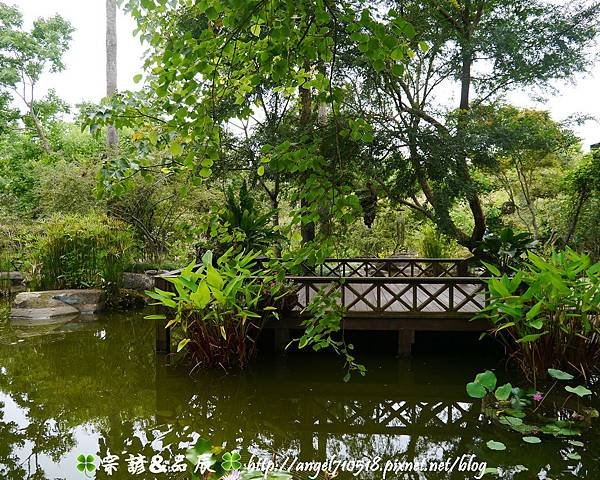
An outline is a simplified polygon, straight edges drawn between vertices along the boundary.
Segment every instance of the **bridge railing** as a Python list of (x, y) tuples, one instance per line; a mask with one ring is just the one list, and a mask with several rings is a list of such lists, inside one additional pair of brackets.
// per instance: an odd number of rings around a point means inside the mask
[(293, 292), (294, 300), (293, 311), (301, 312), (317, 294), (337, 295), (337, 303), (345, 308), (345, 316), (371, 317), (399, 317), (408, 316), (412, 317), (451, 316), (470, 317), (486, 306), (486, 278), (480, 277), (351, 277), (292, 276), (287, 278), (295, 285)]
[[(469, 258), (424, 258), (402, 257), (381, 258), (365, 257), (355, 258), (326, 258), (322, 263), (315, 265), (304, 263), (299, 267), (302, 272), (301, 276), (316, 277), (356, 277), (360, 278), (383, 277), (393, 278), (398, 277), (475, 277), (480, 275), (473, 257)], [(256, 260), (259, 266), (266, 266), (272, 259), (265, 257), (258, 257)], [(177, 276), (182, 270), (174, 270), (160, 276)]]
[(305, 275), (318, 276), (349, 277), (360, 277), (364, 278), (373, 277), (457, 277), (476, 276), (475, 264), (472, 258), (415, 258), (409, 257), (387, 258), (366, 258), (326, 258), (323, 263), (313, 266), (303, 265)]

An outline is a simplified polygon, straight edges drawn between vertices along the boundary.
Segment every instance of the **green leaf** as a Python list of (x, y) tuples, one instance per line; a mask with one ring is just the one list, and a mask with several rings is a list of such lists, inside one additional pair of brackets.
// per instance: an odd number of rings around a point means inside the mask
[(565, 386), (565, 390), (570, 393), (574, 394), (580, 397), (589, 396), (587, 395), (592, 395), (593, 392), (583, 386), (580, 385), (574, 388), (569, 386)]
[(495, 389), (497, 383), (497, 379), (495, 374), (491, 370), (486, 370), (486, 371), (477, 375), (474, 381), (485, 387), (487, 390), (492, 391)]
[(521, 338), (517, 340), (517, 343), (528, 343), (536, 341), (543, 336), (549, 333), (548, 331), (544, 331), (544, 332), (536, 334), (532, 334), (526, 335)]
[(218, 289), (218, 290), (222, 290), (224, 285), (224, 281), (219, 273), (212, 265), (207, 265), (207, 280), (209, 285)]
[(501, 442), (491, 440), (486, 443), (486, 444), (489, 449), (498, 451), (502, 451), (506, 450), (506, 445)]
[(398, 61), (403, 59), (405, 55), (405, 52), (403, 48), (397, 48), (391, 52), (391, 59), (395, 61)]
[(568, 459), (575, 460), (581, 460), (581, 455), (575, 452), (571, 452), (566, 455), (566, 456)]
[(166, 319), (166, 315), (162, 314), (156, 314), (154, 315), (149, 315), (144, 317), (144, 319), (151, 320), (164, 320)]
[(191, 341), (189, 338), (185, 338), (179, 342), (177, 349), (177, 352), (179, 352), (184, 348), (185, 348), (187, 344)]
[(493, 265), (482, 261), (482, 263), (486, 268), (489, 271), (495, 276), (500, 276), (501, 274), (500, 270), (495, 266)]
[(170, 145), (169, 149), (170, 153), (174, 156), (177, 156), (181, 154), (182, 150), (181, 144), (177, 141), (175, 139)]
[(533, 306), (527, 313), (526, 316), (526, 320), (530, 321), (531, 320), (536, 317), (539, 313), (543, 304), (543, 300), (541, 300)]
[(466, 389), (467, 392), (470, 397), (475, 398), (481, 399), (481, 398), (485, 397), (486, 393), (487, 393), (485, 388), (480, 384), (475, 382), (471, 382), (467, 384)]
[(526, 436), (522, 438), (524, 442), (532, 444), (538, 444), (542, 442), (541, 439), (535, 436)]
[(558, 380), (567, 380), (565, 381), (571, 380), (575, 377), (574, 376), (568, 373), (561, 370), (551, 368), (547, 370), (549, 375), (553, 378), (554, 378)]
[(502, 401), (506, 401), (510, 396), (512, 389), (512, 385), (509, 383), (497, 388), (495, 392), (495, 396), (497, 400)]
[(250, 31), (254, 36), (259, 37), (261, 32), (261, 25), (257, 24), (250, 26)]
[(135, 84), (139, 83), (142, 79), (143, 78), (142, 74), (136, 74), (133, 78), (133, 80)]
[(265, 172), (265, 168), (264, 165), (260, 165), (257, 170), (257, 172), (258, 176), (262, 177), (263, 176)]
[(210, 301), (211, 297), (209, 287), (206, 281), (202, 280), (196, 291), (190, 295), (190, 299), (198, 309), (203, 309), (207, 306)]

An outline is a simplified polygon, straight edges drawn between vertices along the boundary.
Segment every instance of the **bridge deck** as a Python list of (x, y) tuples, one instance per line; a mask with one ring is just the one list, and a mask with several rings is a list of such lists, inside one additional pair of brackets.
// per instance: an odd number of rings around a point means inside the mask
[[(334, 296), (338, 305), (343, 307), (343, 327), (348, 330), (390, 330), (399, 332), (399, 352), (406, 355), (414, 341), (414, 332), (422, 330), (454, 331), (458, 330), (483, 331), (489, 327), (485, 321), (472, 321), (473, 317), (486, 305), (486, 278), (470, 276), (466, 259), (403, 259), (329, 259), (317, 267), (305, 267), (305, 275), (285, 277), (295, 286), (291, 298), (291, 304), (280, 320), (267, 323), (266, 328), (276, 330), (275, 341), (280, 348), (289, 342), (289, 329), (302, 328), (302, 321), (306, 314), (305, 308), (317, 295)], [(157, 350), (169, 351), (169, 334), (157, 331)], [(172, 291), (172, 284), (159, 277), (158, 287)]]

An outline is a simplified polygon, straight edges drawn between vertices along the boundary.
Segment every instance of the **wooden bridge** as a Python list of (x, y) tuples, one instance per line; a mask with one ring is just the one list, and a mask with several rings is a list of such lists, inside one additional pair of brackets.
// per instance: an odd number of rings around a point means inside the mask
[[(303, 275), (290, 275), (285, 277), (295, 286), (291, 295), (293, 302), (288, 313), (277, 321), (268, 322), (264, 328), (275, 330), (276, 348), (283, 348), (290, 340), (290, 330), (301, 329), (304, 309), (317, 294), (335, 295), (337, 304), (341, 306), (344, 313), (343, 326), (345, 330), (398, 331), (398, 353), (403, 356), (410, 354), (416, 331), (484, 331), (488, 326), (484, 321), (472, 321), (473, 316), (483, 308), (486, 302), (486, 278), (479, 276), (469, 259), (388, 258), (384, 259), (366, 258), (326, 259), (322, 264), (315, 266), (303, 266)], [(157, 352), (169, 352), (170, 346), (169, 332), (159, 325), (157, 332)], [(157, 286), (165, 290), (172, 290), (172, 284), (160, 277)], [(173, 276), (179, 272), (171, 272), (162, 277)]]

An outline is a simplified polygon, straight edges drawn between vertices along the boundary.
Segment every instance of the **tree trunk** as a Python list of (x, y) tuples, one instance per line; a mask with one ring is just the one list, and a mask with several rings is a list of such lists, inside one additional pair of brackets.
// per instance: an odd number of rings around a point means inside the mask
[[(467, 184), (466, 197), (474, 220), (474, 224), (471, 237), (465, 246), (470, 249), (474, 248), (476, 243), (482, 239), (486, 229), (486, 221), (480, 199), (475, 189), (468, 167), (466, 158), (463, 158), (460, 167), (460, 173)], [(467, 39), (467, 45), (463, 46), (461, 77), (461, 89), (460, 108), (462, 117), (470, 107), (470, 101), (471, 71), (473, 60)], [(459, 121), (459, 135), (461, 126)]]
[[(300, 87), (300, 99), (301, 103), (300, 122), (301, 128), (306, 131), (310, 125), (312, 117), (312, 93), (310, 88), (304, 88)], [(302, 243), (305, 244), (315, 239), (315, 225), (313, 221), (301, 225), (301, 231)], [(303, 211), (307, 210), (310, 206), (309, 201), (303, 197), (301, 199), (301, 207)], [(303, 184), (300, 188), (304, 188)]]
[[(117, 89), (117, 41), (116, 18), (117, 7), (116, 6), (116, 0), (106, 0), (106, 95), (111, 96)], [(118, 144), (118, 137), (116, 129), (113, 125), (109, 125), (107, 131), (107, 144), (110, 149), (115, 149)]]
[(29, 106), (29, 113), (33, 121), (39, 138), (43, 148), (46, 153), (50, 154), (52, 151), (51, 147), (47, 139), (43, 130), (42, 124), (37, 116), (33, 107), (33, 102)]
[(576, 230), (577, 225), (580, 217), (582, 208), (589, 195), (588, 189), (584, 187), (579, 193), (579, 197), (577, 201), (575, 208), (575, 212), (571, 215), (568, 230), (564, 240), (564, 242), (567, 246), (570, 242)]

